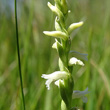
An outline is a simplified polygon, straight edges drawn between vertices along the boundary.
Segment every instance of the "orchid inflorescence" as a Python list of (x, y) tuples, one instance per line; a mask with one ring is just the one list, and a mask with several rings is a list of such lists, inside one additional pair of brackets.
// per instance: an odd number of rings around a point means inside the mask
[[(81, 98), (84, 103), (88, 102), (87, 101), (87, 97), (85, 95), (89, 93), (87, 87), (84, 91), (74, 90), (73, 91), (74, 85), (74, 83), (72, 75), (73, 67), (73, 66), (78, 65), (84, 66), (84, 65), (83, 61), (79, 60), (78, 58), (85, 60), (87, 60), (87, 54), (83, 54), (76, 51), (70, 51), (71, 44), (71, 40), (70, 36), (73, 30), (74, 30), (77, 28), (78, 28), (83, 25), (83, 23), (82, 21), (77, 23), (73, 23), (68, 27), (66, 27), (65, 23), (68, 13), (69, 15), (70, 10), (68, 10), (67, 1), (65, 0), (53, 0), (55, 1), (55, 5), (53, 5), (49, 2), (48, 1), (48, 6), (51, 10), (53, 12), (56, 14), (55, 23), (55, 27), (56, 31), (45, 31), (43, 32), (45, 35), (55, 37), (55, 42), (52, 46), (52, 48), (56, 49), (58, 53), (59, 57), (59, 65), (60, 71), (56, 71), (52, 73), (47, 75), (48, 74), (43, 74), (41, 77), (45, 79), (47, 79), (46, 83), (45, 83), (48, 90), (50, 89), (50, 85), (53, 81), (54, 82), (56, 86), (57, 85), (60, 91), (61, 96), (62, 100), (61, 106), (61, 110), (71, 110), (72, 106), (71, 103), (72, 99), (79, 98)], [(69, 58), (69, 54), (73, 54), (73, 57), (71, 58)], [(59, 39), (61, 40), (58, 40)]]

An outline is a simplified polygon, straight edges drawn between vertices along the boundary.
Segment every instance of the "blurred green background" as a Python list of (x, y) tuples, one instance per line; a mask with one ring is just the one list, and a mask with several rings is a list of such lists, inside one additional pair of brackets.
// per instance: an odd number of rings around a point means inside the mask
[[(110, 0), (68, 0), (68, 5), (71, 12), (68, 17), (67, 22), (67, 26), (74, 22), (84, 21), (84, 25), (79, 29), (75, 30), (70, 37), (73, 37), (71, 50), (78, 51), (84, 53), (88, 53), (88, 61), (86, 62), (84, 67), (76, 66), (74, 67), (73, 76), (75, 84), (74, 89), (77, 90), (83, 90), (88, 86), (90, 93), (86, 96), (88, 97), (88, 101), (85, 105), (81, 99), (76, 99), (72, 101), (73, 106), (79, 107), (85, 110), (110, 110), (110, 5)], [(45, 31), (49, 31), (54, 30), (54, 20), (55, 16), (50, 10), (47, 6), (47, 2), (49, 1), (54, 4), (53, 0), (18, 0), (18, 21), (19, 35), (20, 49), (22, 70), (23, 82), (25, 96), (26, 110), (60, 110), (60, 103), (61, 99), (59, 91), (57, 87), (52, 84), (50, 90), (48, 91), (45, 85), (45, 80), (41, 78), (41, 74), (49, 74), (57, 70), (59, 70), (57, 62), (58, 60), (58, 55), (55, 49), (50, 48), (54, 42), (54, 38), (48, 37), (41, 32)], [(20, 83), (18, 71), (17, 52), (16, 45), (14, 13), (14, 0), (0, 0), (0, 110), (23, 110), (22, 100), (20, 88)]]

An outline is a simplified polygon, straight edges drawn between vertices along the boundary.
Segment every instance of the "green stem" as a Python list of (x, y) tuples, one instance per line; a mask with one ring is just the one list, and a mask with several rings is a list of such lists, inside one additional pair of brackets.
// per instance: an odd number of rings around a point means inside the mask
[(22, 79), (21, 68), (20, 56), (20, 52), (19, 49), (20, 51), (19, 46), (19, 41), (18, 36), (19, 38), (18, 34), (18, 30), (17, 17), (17, 5), (16, 0), (15, 1), (15, 19), (16, 31), (16, 35), (17, 49), (18, 61), (19, 71), (19, 75), (21, 88), (21, 92), (22, 96), (23, 106), (24, 110), (25, 110), (25, 102), (23, 88), (23, 83)]

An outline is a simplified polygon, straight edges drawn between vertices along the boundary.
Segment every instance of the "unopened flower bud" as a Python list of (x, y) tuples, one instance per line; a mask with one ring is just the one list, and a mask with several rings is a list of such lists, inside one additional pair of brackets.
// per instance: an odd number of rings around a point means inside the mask
[(67, 36), (64, 32), (58, 31), (45, 31), (43, 32), (45, 35), (52, 36), (58, 38), (60, 38), (64, 40), (68, 39), (67, 38)]
[(68, 29), (68, 33), (71, 34), (72, 31), (77, 28), (83, 25), (83, 22), (77, 22), (79, 23), (74, 23), (70, 25)]
[(60, 19), (63, 19), (63, 13), (55, 6), (53, 6), (49, 1), (48, 4), (47, 4), (50, 9), (56, 14), (58, 15)]
[(68, 13), (68, 9), (67, 2), (66, 0), (61, 0), (62, 10), (64, 14), (67, 14)]

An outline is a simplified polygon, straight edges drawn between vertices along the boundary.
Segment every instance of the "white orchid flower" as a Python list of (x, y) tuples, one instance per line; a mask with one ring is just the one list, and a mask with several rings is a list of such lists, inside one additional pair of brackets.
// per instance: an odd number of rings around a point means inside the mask
[(88, 87), (83, 91), (81, 91), (77, 90), (73, 91), (72, 97), (73, 99), (77, 98), (81, 98), (84, 103), (87, 103), (87, 99), (88, 100), (86, 96), (85, 95), (89, 93), (88, 88)]
[(84, 63), (80, 60), (76, 59), (78, 58), (72, 57), (69, 61), (69, 66), (71, 66), (75, 64), (76, 65), (77, 64), (83, 66), (84, 66)]
[(57, 71), (55, 72), (54, 72), (50, 74), (46, 75), (47, 74), (42, 74), (42, 76), (41, 77), (45, 79), (47, 79), (46, 83), (45, 83), (48, 90), (50, 89), (50, 85), (51, 83), (60, 79), (66, 79), (68, 75), (68, 73), (64, 71)]

